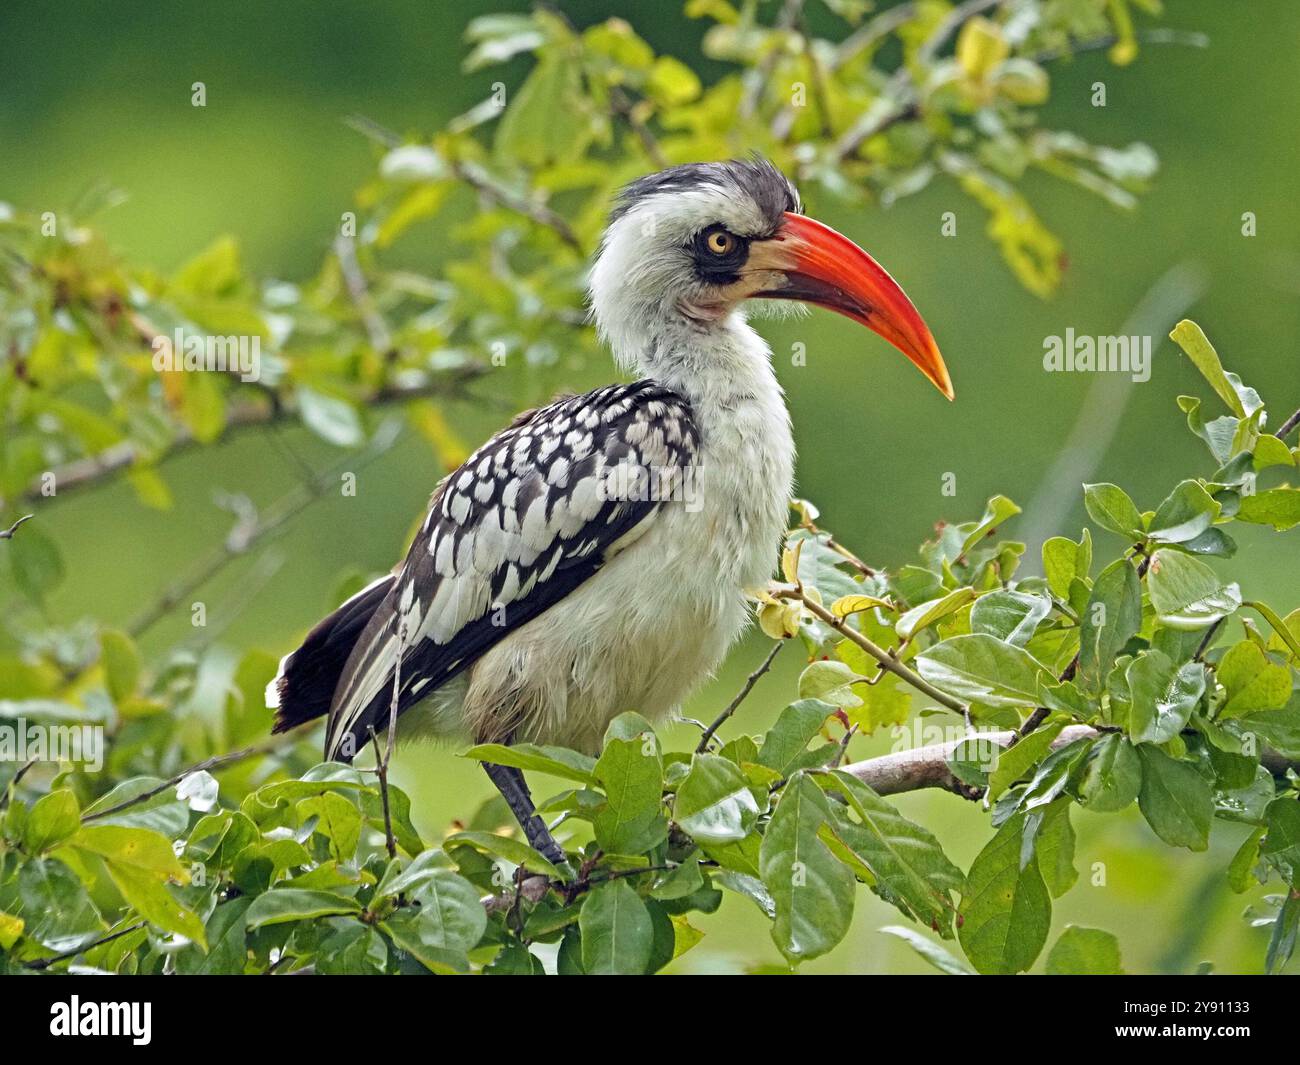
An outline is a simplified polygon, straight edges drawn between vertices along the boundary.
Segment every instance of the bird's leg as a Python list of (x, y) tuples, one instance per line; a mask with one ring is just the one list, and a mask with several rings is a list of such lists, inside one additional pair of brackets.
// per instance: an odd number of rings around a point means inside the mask
[(543, 819), (538, 815), (522, 771), (517, 768), (484, 762), (484, 769), (507, 803), (524, 832), (530, 846), (537, 850), (549, 861), (562, 868), (567, 864), (566, 855), (553, 838)]

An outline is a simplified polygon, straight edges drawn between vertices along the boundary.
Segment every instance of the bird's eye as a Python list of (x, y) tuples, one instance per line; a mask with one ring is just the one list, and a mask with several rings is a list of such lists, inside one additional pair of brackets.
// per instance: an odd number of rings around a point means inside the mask
[(734, 235), (724, 229), (717, 229), (709, 233), (706, 238), (706, 248), (715, 255), (726, 255), (732, 252), (736, 247), (737, 242)]

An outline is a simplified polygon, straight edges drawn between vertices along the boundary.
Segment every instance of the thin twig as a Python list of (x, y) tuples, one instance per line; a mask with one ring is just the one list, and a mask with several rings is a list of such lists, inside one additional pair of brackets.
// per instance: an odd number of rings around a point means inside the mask
[(384, 750), (379, 753), (376, 739), (377, 759), (377, 771), (380, 788), (385, 831), (386, 846), (390, 859), (396, 859), (397, 847), (392, 825), (388, 783), (388, 771), (391, 758), (396, 742), (396, 730), (400, 700), (401, 670), (406, 637), (406, 627), (400, 613), (395, 616), (398, 632), (393, 684), (387, 727), (387, 738)]
[(785, 639), (776, 642), (763, 661), (749, 676), (739, 692), (704, 731), (696, 748), (696, 753), (705, 753), (718, 729), (733, 715), (740, 705), (748, 696), (758, 681), (770, 668), (774, 660), (785, 644)]
[(356, 254), (355, 239), (341, 235), (335, 241), (334, 247), (347, 291), (360, 316), (373, 349), (378, 354), (386, 357), (393, 352), (392, 334), (386, 322), (376, 306), (367, 281)]
[[(143, 457), (139, 448), (129, 443), (121, 443), (89, 457), (72, 461), (51, 471), (58, 499), (70, 490), (94, 484), (133, 466)], [(486, 373), (486, 367), (477, 363), (471, 363), (437, 379), (406, 385), (389, 385), (362, 398), (358, 403), (368, 409), (435, 397), (464, 395), (461, 385)], [(227, 417), (223, 439), (228, 439), (233, 431), (259, 427), (295, 418), (294, 410), (278, 403), (248, 403), (232, 406)], [(169, 458), (197, 444), (187, 430), (180, 429), (163, 458)], [(31, 484), (22, 496), (29, 502), (50, 502), (42, 488), (46, 475)]]
[(1300, 424), (1300, 409), (1298, 409), (1280, 426), (1275, 435), (1278, 439), (1283, 439)]
[[(836, 156), (842, 160), (854, 155), (865, 142), (900, 121), (916, 115), (919, 90), (909, 68), (902, 65), (889, 79), (874, 103), (840, 140), (836, 147)], [(1002, 0), (967, 0), (951, 11), (918, 50), (915, 62), (927, 66), (966, 21), (997, 5)]]
[(1192, 660), (1196, 662), (1200, 662), (1210, 646), (1218, 630), (1225, 620), (1225, 617), (1220, 617), (1213, 622), (1207, 629), (1194, 654)]
[(653, 133), (646, 124), (636, 113), (634, 103), (620, 87), (615, 86), (610, 89), (610, 101), (616, 114), (625, 120), (637, 137), (650, 160), (661, 169), (668, 167), (669, 163)]
[(842, 619), (835, 616), (820, 603), (808, 597), (799, 586), (777, 586), (772, 592), (775, 597), (799, 601), (803, 607), (872, 656), (884, 668), (941, 705), (965, 716), (967, 709), (962, 702), (937, 689), (918, 674)]
[(149, 800), (180, 784), (184, 779), (198, 772), (221, 769), (249, 758), (271, 753), (299, 742), (310, 726), (305, 725), (284, 733), (271, 740), (236, 751), (210, 757), (181, 771), (162, 783), (105, 809), (86, 814), (82, 818), (83, 823), (98, 820)]
[(58, 962), (72, 958), (122, 937), (145, 928), (147, 922), (141, 921), (128, 927), (106, 935), (88, 944), (52, 956), (23, 963), (23, 967), (30, 970), (41, 971)]
[(7, 784), (4, 791), (0, 796), (0, 811), (4, 810), (8, 805), (13, 792), (26, 774), (31, 770), (38, 760), (34, 755), (17, 769), (14, 775)]
[(564, 218), (546, 206), (517, 193), (503, 185), (483, 168), (473, 163), (449, 159), (449, 166), (454, 176), (465, 183), (495, 204), (522, 215), (552, 231), (566, 244), (580, 252), (584, 250), (580, 240)]
[[(745, 90), (738, 110), (741, 123), (748, 122), (757, 114), (765, 88), (784, 50), (778, 45), (769, 49), (758, 63), (745, 77)], [(773, 27), (773, 34), (792, 31), (802, 11), (804, 0), (786, 0)]]
[(859, 727), (856, 722), (846, 729), (844, 734), (840, 741), (837, 751), (828, 764), (828, 768), (835, 769), (839, 767), (847, 754), (849, 745), (853, 737), (857, 734)]
[(0, 530), (0, 539), (6, 540), (12, 539), (16, 530), (25, 522), (33, 518), (34, 514), (27, 514), (19, 517), (7, 530)]
[(395, 442), (398, 433), (380, 428), (367, 452), (360, 457), (351, 455), (323, 471), (316, 478), (292, 490), (267, 509), (254, 525), (236, 537), (229, 537), (186, 575), (174, 583), (127, 625), (126, 630), (132, 637), (139, 637), (163, 618), (180, 602), (187, 598), (212, 579), (237, 558), (247, 554), (254, 546), (279, 532), (294, 518), (322, 496), (333, 485), (338, 474), (347, 469), (360, 470), (389, 450)]

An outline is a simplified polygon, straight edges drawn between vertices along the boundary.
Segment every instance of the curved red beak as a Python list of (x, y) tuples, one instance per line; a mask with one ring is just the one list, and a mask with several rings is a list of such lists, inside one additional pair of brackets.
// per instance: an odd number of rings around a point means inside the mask
[(783, 224), (771, 242), (784, 265), (785, 284), (755, 294), (761, 298), (795, 299), (820, 305), (863, 324), (901, 351), (951, 401), (955, 395), (949, 374), (931, 332), (904, 291), (874, 259), (852, 241), (822, 223), (803, 215), (786, 211)]

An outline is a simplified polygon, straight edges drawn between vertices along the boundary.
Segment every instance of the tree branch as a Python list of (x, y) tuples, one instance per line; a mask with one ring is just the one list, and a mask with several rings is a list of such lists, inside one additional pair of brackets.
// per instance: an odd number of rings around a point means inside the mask
[(775, 658), (785, 644), (784, 639), (776, 642), (762, 663), (749, 676), (739, 692), (724, 709), (704, 731), (696, 748), (696, 753), (705, 753), (718, 729), (729, 719), (752, 690), (757, 682), (770, 668)]
[(236, 527), (223, 543), (167, 589), (149, 606), (142, 611), (127, 625), (126, 630), (131, 637), (139, 637), (165, 616), (178, 603), (195, 592), (237, 558), (244, 555), (259, 542), (276, 533), (327, 491), (340, 471), (349, 467), (361, 469), (389, 450), (395, 443), (398, 433), (381, 426), (366, 452), (360, 456), (350, 455), (281, 498), (260, 517), (256, 517), (246, 528)]
[[(123, 442), (92, 456), (70, 462), (52, 471), (57, 494), (96, 483), (136, 464), (142, 457), (140, 449), (130, 442)], [(361, 401), (368, 408), (399, 404), (410, 401), (457, 394), (460, 385), (485, 373), (487, 368), (477, 363), (471, 363), (447, 376), (414, 384), (393, 384), (375, 391)], [(291, 410), (278, 403), (245, 403), (232, 408), (227, 418), (226, 433), (281, 422), (295, 416)], [(180, 429), (174, 442), (163, 457), (168, 458), (197, 444), (187, 430)], [(45, 502), (48, 498), (42, 490), (42, 478), (29, 486), (22, 498), (29, 502)]]
[(804, 608), (854, 643), (876, 660), (882, 667), (941, 705), (963, 715), (967, 714), (967, 706), (931, 685), (918, 674), (843, 620), (837, 617), (818, 602), (810, 598), (797, 586), (778, 586), (771, 592), (775, 597), (799, 601)]
[(82, 818), (83, 823), (98, 820), (149, 800), (178, 785), (187, 777), (197, 772), (221, 769), (249, 758), (271, 753), (297, 743), (312, 726), (304, 725), (284, 733), (267, 742), (247, 747), (237, 751), (210, 757), (181, 771), (159, 785), (105, 809), (87, 814)]
[(584, 249), (580, 240), (564, 218), (548, 207), (519, 194), (503, 185), (484, 169), (476, 164), (454, 160), (447, 160), (453, 175), (497, 205), (524, 216), (536, 223), (553, 231), (566, 244), (581, 253)]
[[(880, 795), (897, 794), (931, 788), (946, 790), (967, 798), (977, 798), (983, 793), (957, 778), (948, 764), (956, 748), (971, 739), (985, 740), (1004, 748), (1011, 745), (1017, 734), (1012, 731), (972, 732), (960, 739), (889, 754), (846, 765), (843, 770), (869, 786)], [(1082, 738), (1099, 736), (1099, 731), (1085, 724), (1065, 727), (1051, 744), (1053, 750)]]
[(0, 539), (12, 539), (16, 530), (25, 522), (33, 518), (34, 514), (26, 514), (21, 516), (6, 530), (0, 530)]

